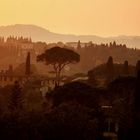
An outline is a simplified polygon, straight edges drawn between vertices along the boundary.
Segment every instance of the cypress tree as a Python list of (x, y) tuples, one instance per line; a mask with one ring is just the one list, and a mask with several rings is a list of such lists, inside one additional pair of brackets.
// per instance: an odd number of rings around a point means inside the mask
[(140, 133), (139, 129), (140, 131), (140, 71), (138, 71), (137, 74), (136, 83), (136, 87), (134, 95), (134, 105), (133, 120), (133, 128), (132, 135), (134, 139), (140, 139), (139, 131)]
[(125, 75), (129, 75), (129, 68), (128, 61), (125, 61), (123, 67), (123, 74)]
[(140, 60), (138, 60), (136, 66), (136, 71), (135, 69), (136, 76), (140, 70)]
[(140, 69), (137, 74), (136, 81), (136, 90), (134, 96), (134, 100), (135, 110), (140, 112)]
[(30, 52), (28, 52), (26, 60), (26, 67), (25, 74), (29, 76), (30, 76), (31, 72), (31, 68), (30, 59)]
[(106, 68), (107, 72), (107, 80), (109, 83), (112, 79), (113, 81), (114, 75), (114, 69), (113, 58), (111, 56), (108, 58), (107, 65), (106, 63), (107, 69)]
[(113, 47), (116, 47), (117, 45), (115, 41), (113, 43)]
[(12, 89), (12, 91), (10, 95), (9, 102), (9, 109), (13, 111), (15, 111), (19, 109), (23, 109), (23, 105), (24, 101), (22, 93), (21, 89), (22, 90), (22, 88), (20, 86), (19, 82), (17, 81), (16, 80)]
[(77, 46), (77, 50), (80, 50), (81, 48), (81, 43), (79, 39)]

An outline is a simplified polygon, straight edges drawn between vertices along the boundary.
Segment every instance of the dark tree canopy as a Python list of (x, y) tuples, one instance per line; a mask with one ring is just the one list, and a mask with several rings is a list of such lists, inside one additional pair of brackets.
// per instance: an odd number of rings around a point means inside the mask
[(26, 60), (26, 67), (25, 74), (29, 76), (31, 74), (31, 70), (30, 57), (30, 52), (28, 52)]
[(113, 58), (110, 56), (108, 59), (106, 66), (107, 76), (107, 81), (111, 81), (114, 77), (114, 67)]
[(136, 84), (136, 88), (134, 96), (134, 99), (135, 111), (139, 112), (140, 110), (140, 69), (137, 73)]
[(129, 68), (128, 61), (125, 61), (124, 64), (123, 69), (123, 73), (124, 75), (128, 75), (129, 73)]
[(61, 64), (66, 65), (72, 63), (76, 63), (80, 61), (80, 57), (79, 54), (78, 54), (72, 50), (67, 49), (65, 48), (61, 48), (57, 46), (55, 47), (54, 47), (45, 51), (45, 53), (43, 53), (37, 57), (37, 61), (45, 61), (47, 65), (52, 64)]
[(56, 106), (57, 106), (65, 102), (74, 101), (75, 101), (84, 106), (90, 107), (96, 109), (98, 108), (98, 101), (99, 95), (98, 97), (99, 90), (96, 89), (91, 87), (91, 86), (81, 82), (74, 82), (66, 84), (64, 86), (60, 87), (53, 91), (45, 97), (48, 98), (53, 99), (53, 105)]
[(77, 44), (77, 49), (80, 50), (81, 48), (81, 44), (80, 39)]
[(61, 72), (64, 68), (66, 65), (70, 64), (74, 64), (79, 62), (80, 60), (80, 55), (75, 52), (72, 50), (65, 48), (61, 48), (57, 46), (55, 47), (54, 47), (45, 51), (45, 52), (38, 56), (37, 57), (37, 61), (41, 61), (46, 63), (46, 65), (52, 65), (56, 74), (56, 78), (58, 78), (59, 80)]
[(107, 65), (112, 67), (113, 63), (113, 59), (111, 55), (108, 59), (107, 64)]
[(12, 89), (12, 90), (9, 101), (9, 110), (10, 108), (13, 112), (14, 111), (18, 109), (23, 109), (23, 102), (24, 104), (23, 94), (21, 90), (22, 90), (20, 86), (18, 81), (15, 81), (15, 83)]
[(138, 60), (136, 66), (136, 76), (140, 70), (140, 60)]
[(98, 84), (97, 80), (96, 79), (95, 74), (91, 71), (89, 71), (88, 74), (88, 84), (90, 84), (92, 86), (97, 86)]

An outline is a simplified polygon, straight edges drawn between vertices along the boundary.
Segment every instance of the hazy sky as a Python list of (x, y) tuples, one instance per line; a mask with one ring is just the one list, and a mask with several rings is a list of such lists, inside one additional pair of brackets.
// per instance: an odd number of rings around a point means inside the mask
[(121, 35), (140, 35), (140, 0), (1, 0), (0, 5), (0, 25), (19, 24), (33, 24), (41, 26), (46, 28), (51, 31), (59, 33), (84, 34), (88, 34), (104, 36)]

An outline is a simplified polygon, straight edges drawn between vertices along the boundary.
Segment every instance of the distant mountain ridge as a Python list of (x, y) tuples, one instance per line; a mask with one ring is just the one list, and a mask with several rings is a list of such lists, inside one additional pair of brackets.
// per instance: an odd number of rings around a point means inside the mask
[(139, 48), (140, 50), (140, 36), (125, 36), (107, 37), (102, 37), (94, 35), (78, 35), (60, 34), (51, 32), (48, 30), (44, 28), (34, 25), (14, 24), (16, 25), (2, 26), (0, 26), (0, 36), (2, 36), (7, 37), (11, 35), (12, 36), (18, 36), (31, 37), (33, 41), (53, 42), (60, 42), (58, 41), (67, 42), (76, 42), (79, 40), (82, 42), (87, 42), (91, 41), (94, 43), (107, 43), (111, 42), (115, 40), (118, 44), (125, 44), (129, 47), (134, 48)]

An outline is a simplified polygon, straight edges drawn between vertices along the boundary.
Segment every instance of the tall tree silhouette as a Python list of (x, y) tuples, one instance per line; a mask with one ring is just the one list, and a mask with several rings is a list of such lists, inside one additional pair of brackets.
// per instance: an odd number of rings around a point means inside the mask
[(136, 84), (136, 89), (134, 95), (134, 104), (133, 119), (133, 125), (134, 123), (133, 129), (135, 130), (132, 131), (133, 137), (133, 139), (140, 139), (140, 134), (139, 136), (140, 130), (140, 69), (137, 73)]
[(140, 60), (138, 60), (136, 64), (136, 71), (135, 69), (136, 75), (137, 75), (140, 70)]
[(107, 77), (107, 81), (110, 82), (112, 79), (113, 81), (114, 75), (114, 69), (113, 58), (110, 56), (108, 59), (107, 63), (106, 64)]
[(129, 68), (128, 61), (125, 61), (123, 67), (123, 74), (125, 75), (129, 75)]
[(74, 64), (79, 62), (80, 60), (80, 55), (75, 52), (72, 50), (64, 48), (61, 48), (57, 46), (55, 47), (54, 47), (45, 51), (45, 53), (40, 54), (42, 55), (37, 56), (37, 61), (42, 61), (46, 63), (44, 64), (51, 65), (52, 65), (55, 73), (56, 75), (56, 79), (58, 87), (59, 86), (61, 75), (62, 70), (66, 67), (65, 66), (69, 65), (70, 64)]
[(113, 45), (111, 41), (109, 44), (109, 47), (113, 47)]
[(29, 76), (31, 75), (31, 66), (30, 62), (31, 64), (30, 59), (30, 52), (28, 52), (26, 60), (26, 67), (25, 74)]
[(77, 50), (80, 50), (81, 48), (81, 44), (80, 39), (77, 44)]
[(21, 92), (22, 88), (20, 86), (19, 82), (17, 81), (15, 81), (15, 83), (12, 89), (12, 91), (10, 95), (9, 102), (9, 109), (13, 111), (15, 111), (19, 109), (23, 109), (23, 105), (24, 101), (22, 90)]
[(115, 41), (113, 43), (113, 47), (116, 47), (117, 45)]
[(134, 97), (134, 99), (135, 103), (134, 101), (135, 105), (135, 110), (140, 112), (140, 69), (137, 74), (136, 83), (136, 91)]

